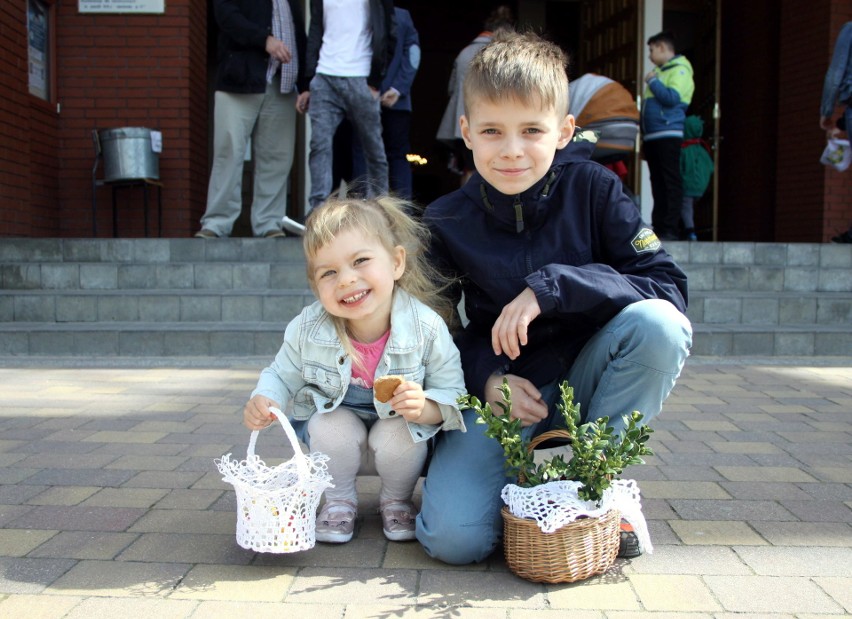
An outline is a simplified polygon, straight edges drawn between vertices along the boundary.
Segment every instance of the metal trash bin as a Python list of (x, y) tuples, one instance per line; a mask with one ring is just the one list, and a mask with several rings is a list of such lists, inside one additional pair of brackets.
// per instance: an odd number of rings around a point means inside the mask
[(104, 182), (110, 182), (128, 179), (159, 179), (159, 154), (152, 149), (151, 129), (138, 127), (125, 127), (113, 129), (100, 130), (98, 134), (104, 165)]

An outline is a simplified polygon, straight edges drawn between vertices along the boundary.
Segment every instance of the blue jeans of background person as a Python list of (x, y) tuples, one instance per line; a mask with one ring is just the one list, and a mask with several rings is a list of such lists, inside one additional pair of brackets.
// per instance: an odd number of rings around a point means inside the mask
[[(382, 135), (387, 159), (389, 175), (389, 188), (398, 197), (408, 200), (413, 198), (413, 178), (411, 164), (406, 158), (411, 149), (410, 141), (411, 112), (406, 110), (398, 110), (382, 107), (381, 114), (383, 130)], [(360, 142), (355, 134), (352, 141), (353, 158), (352, 163), (352, 177), (356, 180), (366, 176), (366, 164)]]
[(333, 162), (333, 139), (338, 126), (345, 116), (349, 119), (364, 149), (367, 168), (367, 195), (377, 195), (388, 191), (388, 167), (383, 143), (379, 101), (373, 97), (365, 77), (341, 77), (318, 74), (311, 80), (309, 111), (311, 122), (311, 138), (309, 162), (311, 185), (309, 204), (311, 209), (323, 202), (332, 193)]
[[(554, 406), (559, 397), (558, 383), (565, 379), (574, 388), (575, 402), (580, 403), (584, 419), (609, 416), (611, 425), (620, 432), (624, 426), (621, 415), (637, 410), (643, 413), (646, 424), (659, 413), (683, 366), (692, 342), (692, 329), (688, 319), (666, 300), (646, 300), (632, 304), (623, 310), (589, 340), (566, 376), (540, 388), (550, 413), (547, 419), (523, 431), (527, 438), (564, 425), (561, 416)], [(497, 440), (484, 436), (486, 426), (475, 423), (476, 412), (467, 409), (463, 413), (467, 431), (439, 433), (423, 489), (421, 511), (417, 519), (417, 537), (427, 554), (446, 563), (459, 564), (482, 561), (494, 551), (502, 538), (501, 493), (504, 484), (517, 481), (506, 477), (503, 451)]]

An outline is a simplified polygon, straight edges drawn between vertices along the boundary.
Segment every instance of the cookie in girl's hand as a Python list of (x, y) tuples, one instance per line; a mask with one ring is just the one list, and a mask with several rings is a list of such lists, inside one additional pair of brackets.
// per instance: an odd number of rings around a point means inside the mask
[(393, 396), (395, 389), (404, 382), (404, 378), (402, 376), (394, 375), (386, 375), (376, 379), (373, 387), (376, 400), (384, 403), (389, 401)]

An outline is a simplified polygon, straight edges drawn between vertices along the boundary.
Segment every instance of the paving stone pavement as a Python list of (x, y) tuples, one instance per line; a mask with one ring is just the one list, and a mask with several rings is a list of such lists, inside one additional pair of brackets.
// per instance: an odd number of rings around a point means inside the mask
[[(655, 552), (632, 560), (618, 560), (605, 575), (566, 586), (526, 582), (509, 572), (499, 550), (484, 564), (450, 567), (427, 557), (416, 543), (386, 542), (376, 513), (378, 478), (359, 478), (362, 511), (355, 540), (343, 546), (321, 545), (302, 553), (275, 555), (248, 552), (235, 545), (235, 495), (216, 470), (212, 459), (229, 452), (243, 456), (249, 435), (240, 424), (240, 410), (267, 359), (48, 359), (0, 358), (0, 618), (81, 618), (143, 616), (170, 618), (303, 617), (338, 619), (394, 618), (525, 619), (569, 616), (584, 619), (680, 618), (711, 619), (809, 619), (850, 616), (852, 605), (852, 358), (726, 360), (692, 357), (658, 420), (650, 443), (657, 454), (626, 472), (639, 481)], [(288, 456), (283, 436), (262, 435), (257, 452), (270, 462)]]

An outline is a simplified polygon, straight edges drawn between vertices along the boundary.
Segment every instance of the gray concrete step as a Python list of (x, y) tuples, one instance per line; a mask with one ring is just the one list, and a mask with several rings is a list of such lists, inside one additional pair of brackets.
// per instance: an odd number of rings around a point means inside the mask
[(315, 298), (308, 288), (228, 290), (200, 289), (85, 290), (48, 290), (0, 291), (0, 323), (40, 323), (144, 322), (181, 322), (214, 321), (234, 322), (287, 321)]
[[(0, 354), (23, 355), (187, 356), (202, 355), (271, 355), (278, 349), (285, 324), (314, 297), (308, 288), (300, 238), (273, 239), (0, 239)], [(795, 355), (848, 355), (852, 347), (852, 246), (819, 244), (698, 243), (667, 243), (667, 247), (690, 277), (690, 305), (688, 314), (695, 328), (694, 354), (732, 356)]]
[(182, 322), (166, 322), (0, 323), (0, 355), (33, 355), (133, 357), (142, 356), (273, 356), (280, 346), (285, 327), (291, 316), (280, 321), (234, 322), (212, 321)]
[(774, 292), (770, 291), (760, 292), (734, 290), (718, 291), (696, 291), (690, 288), (688, 316), (693, 323), (705, 323), (709, 325), (770, 325), (793, 326), (812, 325), (849, 326), (852, 322), (852, 292)]

